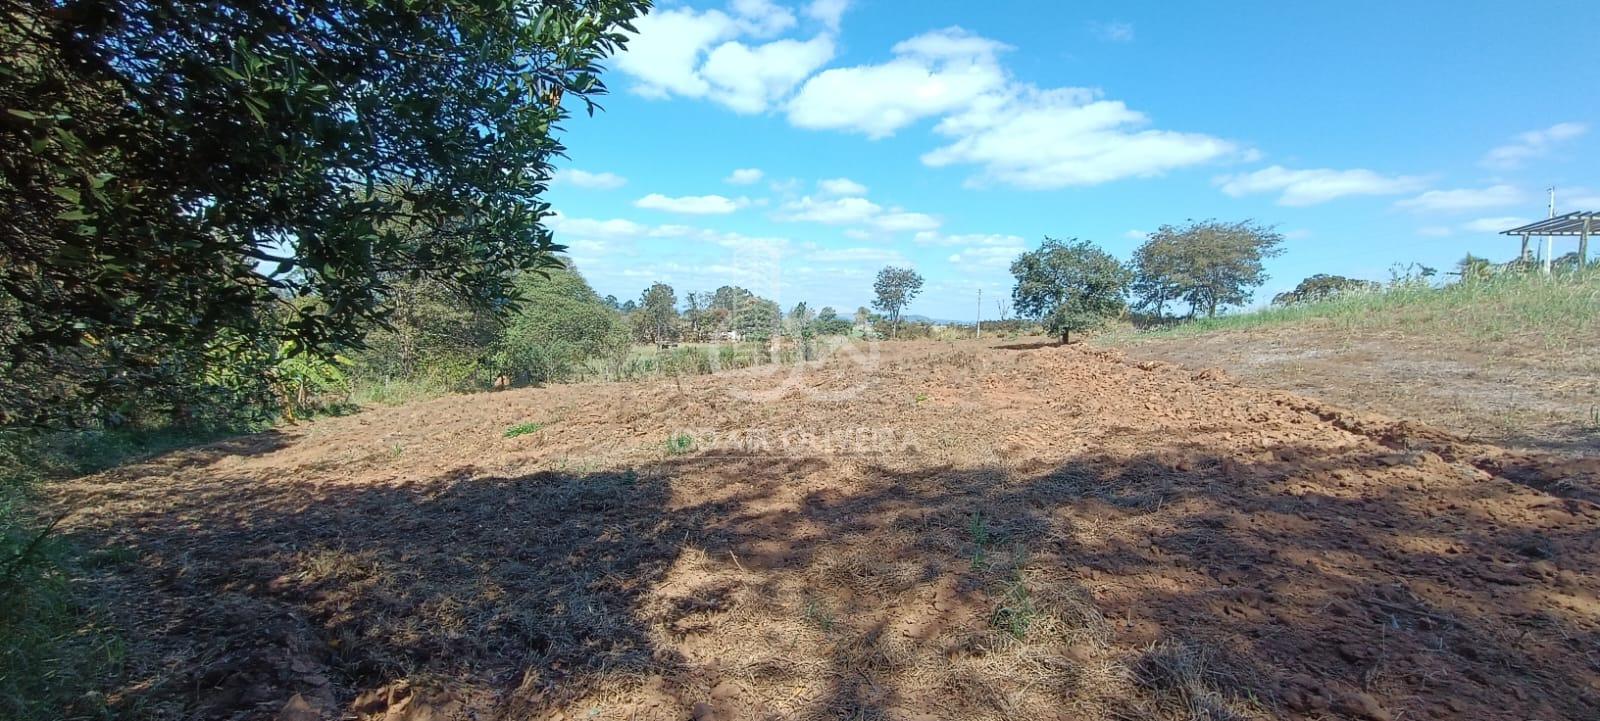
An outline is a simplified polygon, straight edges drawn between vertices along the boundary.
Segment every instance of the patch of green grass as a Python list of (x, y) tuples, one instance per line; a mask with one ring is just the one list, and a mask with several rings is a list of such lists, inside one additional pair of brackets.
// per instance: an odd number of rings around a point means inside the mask
[[(1344, 294), (1330, 299), (1191, 320), (1165, 328), (1137, 333), (1138, 338), (1184, 337), (1221, 331), (1303, 325), (1374, 332), (1427, 330), (1430, 335), (1455, 336), (1473, 341), (1494, 343), (1509, 341), (1532, 344), (1547, 350), (1565, 350), (1600, 331), (1600, 270), (1592, 269), (1581, 273), (1567, 272), (1548, 277), (1538, 273), (1510, 273), (1437, 287), (1418, 282), (1400, 282), (1378, 292)], [(1107, 336), (1108, 341), (1129, 340), (1127, 333)]]
[(511, 426), (504, 432), (503, 437), (508, 438), (513, 438), (537, 432), (544, 428), (546, 424), (535, 422), (526, 422)]
[(41, 519), (33, 507), (38, 486), (49, 479), (93, 473), (135, 459), (239, 434), (255, 428), (163, 429), (146, 430), (91, 430), (46, 432), (0, 429), (0, 718), (106, 718), (103, 697), (94, 692), (103, 679), (115, 676), (127, 655), (123, 641), (95, 627), (95, 610), (85, 605), (71, 579), (81, 573), (134, 562), (138, 552), (128, 548), (81, 549), (52, 533), (49, 519)]
[(991, 625), (1019, 640), (1024, 638), (1039, 619), (1041, 614), (1020, 571), (1014, 573), (1002, 591), (995, 609), (990, 618)]
[(929, 400), (928, 394), (924, 393), (917, 393), (914, 398), (914, 403), (919, 404), (923, 403)]
[(837, 621), (831, 608), (824, 602), (814, 597), (808, 597), (803, 606), (802, 613), (806, 621), (812, 626), (825, 633), (831, 633), (836, 626)]
[(968, 529), (973, 545), (972, 566), (973, 570), (983, 570), (989, 566), (988, 556), (991, 539), (991, 533), (987, 523), (981, 511), (977, 511), (969, 518)]
[(691, 452), (695, 446), (694, 438), (688, 434), (684, 433), (679, 433), (671, 436), (667, 439), (665, 444), (667, 455), (681, 455)]

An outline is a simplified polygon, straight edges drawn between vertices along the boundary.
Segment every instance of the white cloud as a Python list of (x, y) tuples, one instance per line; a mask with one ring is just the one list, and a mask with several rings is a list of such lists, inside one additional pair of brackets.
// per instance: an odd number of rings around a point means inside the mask
[(772, 103), (786, 96), (803, 80), (834, 56), (833, 39), (825, 34), (806, 41), (784, 39), (752, 47), (736, 42), (724, 43), (709, 53), (700, 71), (702, 75), (712, 86), (710, 97), (737, 112), (749, 114), (762, 112)]
[(839, 178), (819, 180), (817, 184), (819, 191), (827, 195), (840, 196), (864, 196), (869, 191), (867, 187), (848, 178)]
[(1407, 209), (1417, 212), (1456, 212), (1514, 205), (1525, 202), (1526, 198), (1523, 192), (1511, 185), (1501, 184), (1485, 188), (1473, 189), (1430, 190), (1410, 199), (1398, 201), (1395, 207)]
[(626, 178), (611, 172), (590, 172), (577, 169), (564, 169), (556, 171), (553, 181), (560, 184), (567, 184), (582, 188), (607, 190), (619, 188), (626, 184)]
[(955, 246), (959, 249), (946, 258), (951, 263), (977, 267), (990, 271), (1007, 268), (1016, 257), (1027, 250), (1027, 242), (1019, 236), (1006, 234), (966, 234), (946, 235), (935, 233), (919, 233), (916, 237), (917, 242), (928, 245)]
[(736, 40), (743, 36), (766, 39), (796, 25), (793, 12), (768, 0), (735, 0), (731, 6), (732, 16), (719, 10), (697, 11), (687, 7), (653, 11), (635, 23), (639, 33), (615, 60), (617, 69), (636, 80), (631, 89), (642, 96), (660, 99), (671, 97), (706, 98), (742, 113), (758, 113), (785, 97), (805, 78), (832, 58), (835, 50), (831, 34), (819, 35), (808, 40), (784, 39), (752, 45)]
[(1103, 40), (1122, 43), (1134, 41), (1135, 31), (1132, 23), (1117, 21), (1110, 22), (1091, 22), (1091, 28), (1095, 34)]
[(770, 37), (790, 28), (796, 24), (796, 18), (792, 11), (769, 0), (732, 0), (729, 4), (744, 30), (757, 37)]
[(1292, 240), (1299, 240), (1309, 238), (1313, 236), (1313, 232), (1308, 229), (1301, 228), (1286, 231), (1282, 234), (1285, 239)]
[(1497, 233), (1533, 222), (1524, 218), (1512, 216), (1513, 217), (1499, 217), (1481, 218), (1464, 223), (1460, 226), (1463, 231), (1478, 233)]
[(724, 182), (737, 185), (749, 185), (760, 181), (764, 176), (763, 171), (757, 168), (741, 168), (733, 170), (724, 180)]
[(1201, 134), (1148, 129), (1149, 118), (1120, 102), (1098, 99), (1098, 92), (1074, 87), (1044, 91), (1024, 86), (1009, 97), (978, 104), (964, 114), (945, 119), (935, 130), (957, 140), (922, 156), (923, 163), (936, 167), (957, 164), (979, 164), (984, 170), (971, 184), (996, 182), (1027, 189), (1049, 189), (1079, 185), (1092, 185), (1130, 177), (1153, 177), (1173, 169), (1212, 161), (1242, 152), (1233, 142)]
[(886, 137), (916, 120), (962, 110), (981, 96), (1001, 89), (1007, 80), (994, 55), (1007, 47), (955, 27), (920, 35), (893, 46), (894, 59), (884, 64), (828, 69), (808, 79), (787, 106), (790, 123), (807, 129), (830, 129), (862, 133), (872, 138)]
[(1014, 81), (998, 59), (1010, 47), (955, 27), (916, 36), (893, 46), (893, 58), (883, 63), (825, 70), (807, 80), (787, 106), (789, 121), (799, 127), (860, 133), (874, 139), (886, 137), (921, 119), (940, 118), (934, 130), (952, 140), (921, 157), (927, 166), (976, 165), (982, 170), (969, 184), (1001, 183), (1023, 188), (1042, 189), (1102, 183), (1123, 178), (1157, 176), (1169, 170), (1248, 153), (1233, 142), (1201, 134), (1153, 129), (1149, 118), (1118, 101), (1103, 99), (1097, 90), (1081, 88), (1042, 89)]
[[(940, 227), (941, 221), (934, 216), (897, 207), (886, 208), (864, 197), (857, 195), (842, 195), (832, 194), (819, 197), (809, 195), (784, 204), (776, 218), (788, 222), (812, 222), (833, 225), (849, 225), (862, 226), (886, 233), (932, 231)], [(845, 190), (866, 190), (863, 186), (856, 185)]]
[(719, 195), (690, 196), (670, 197), (657, 193), (653, 193), (636, 200), (634, 205), (640, 208), (685, 214), (729, 214), (750, 204), (747, 198), (732, 199)]
[(1519, 166), (1528, 160), (1547, 155), (1556, 144), (1582, 135), (1588, 131), (1587, 124), (1575, 122), (1563, 122), (1544, 129), (1525, 132), (1513, 137), (1513, 142), (1491, 149), (1480, 162), (1487, 167), (1501, 169), (1511, 169)]
[(557, 212), (546, 218), (545, 223), (557, 236), (558, 241), (565, 237), (589, 240), (620, 239), (640, 237), (649, 233), (649, 227), (632, 221), (621, 219), (602, 220), (583, 218), (573, 218)]
[(850, 5), (850, 0), (813, 0), (804, 8), (806, 16), (822, 24), (832, 31), (837, 32), (843, 15)]
[(869, 224), (878, 229), (887, 232), (916, 231), (929, 231), (937, 229), (941, 224), (937, 218), (927, 214), (915, 212), (909, 212), (896, 209), (870, 219)]
[(1124, 232), (1122, 237), (1132, 240), (1142, 241), (1147, 239), (1149, 234), (1147, 231), (1136, 229), (1131, 229)]
[(860, 197), (847, 197), (818, 199), (811, 196), (807, 196), (785, 204), (778, 220), (793, 222), (812, 222), (835, 225), (857, 224), (862, 223), (882, 212), (882, 206)]
[(1447, 226), (1424, 226), (1416, 230), (1416, 235), (1427, 237), (1447, 237), (1453, 234), (1453, 230)]
[(1392, 195), (1414, 192), (1424, 185), (1424, 178), (1412, 176), (1385, 176), (1367, 169), (1336, 170), (1332, 169), (1313, 169), (1293, 170), (1276, 165), (1250, 173), (1219, 176), (1213, 181), (1227, 194), (1234, 197), (1262, 193), (1280, 193), (1278, 204), (1288, 206), (1309, 206), (1348, 196), (1365, 195)]

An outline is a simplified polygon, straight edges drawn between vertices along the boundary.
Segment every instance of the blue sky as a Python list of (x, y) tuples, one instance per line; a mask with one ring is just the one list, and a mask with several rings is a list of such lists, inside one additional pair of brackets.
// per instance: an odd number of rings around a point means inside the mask
[(1010, 293), (1009, 260), (1046, 236), (1087, 238), (1126, 259), (1149, 230), (1191, 219), (1252, 219), (1277, 226), (1289, 239), (1258, 302), (1318, 271), (1384, 280), (1396, 262), (1446, 267), (1468, 252), (1508, 259), (1517, 243), (1494, 232), (1546, 214), (1546, 187), (1557, 187), (1557, 210), (1600, 210), (1600, 47), (1561, 30), (1600, 26), (1600, 3), (1475, 1), (1306, 3), (1008, 2), (851, 0), (692, 2), (659, 1), (627, 53), (609, 62), (604, 113), (571, 119), (563, 136), (570, 152), (549, 196), (560, 214), (551, 224), (598, 292), (632, 299), (655, 280), (672, 284), (680, 293), (738, 284), (790, 306), (801, 300), (846, 311), (870, 302), (872, 276), (885, 264), (914, 266), (928, 282), (908, 312), (942, 318), (971, 319), (979, 288), (986, 299)]

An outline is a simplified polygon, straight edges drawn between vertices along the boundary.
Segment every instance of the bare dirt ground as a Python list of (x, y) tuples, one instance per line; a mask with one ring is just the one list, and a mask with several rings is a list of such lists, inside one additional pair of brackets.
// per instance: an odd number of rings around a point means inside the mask
[(1600, 457), (1600, 338), (1589, 338), (1560, 347), (1545, 347), (1538, 343), (1475, 343), (1467, 338), (1428, 333), (1425, 329), (1385, 332), (1357, 331), (1304, 324), (1173, 337), (1137, 338), (1119, 345), (1132, 356), (1198, 367), (1219, 367), (1252, 385), (1289, 390), (1360, 410), (1422, 420), (1466, 438), (1522, 449)]
[[(1432, 428), (1239, 385), (1217, 370), (1196, 371), (1092, 349), (902, 343), (865, 365), (845, 356), (799, 370), (769, 368), (656, 383), (568, 386), (453, 397), (310, 423), (167, 456), (55, 487), (65, 532), (105, 559), (86, 581), (105, 609), (101, 623), (127, 638), (128, 666), (103, 699), (117, 716), (165, 719), (1076, 719), (1596, 719), (1600, 700), (1600, 469), (1594, 460), (1543, 458), (1466, 440)], [(531, 420), (544, 429), (507, 439), (506, 428)]]

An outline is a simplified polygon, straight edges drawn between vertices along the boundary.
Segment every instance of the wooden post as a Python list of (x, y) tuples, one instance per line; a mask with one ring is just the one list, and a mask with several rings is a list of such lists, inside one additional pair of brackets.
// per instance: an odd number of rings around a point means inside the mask
[(1591, 229), (1592, 217), (1585, 217), (1579, 238), (1578, 257), (1578, 270), (1586, 270), (1588, 261), (1588, 242)]
[(1521, 250), (1519, 256), (1519, 260), (1523, 263), (1527, 263), (1529, 260), (1528, 256), (1529, 248), (1529, 235), (1525, 233), (1521, 235)]

